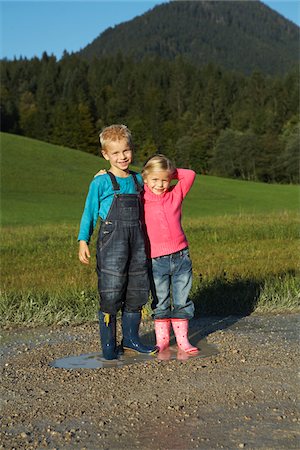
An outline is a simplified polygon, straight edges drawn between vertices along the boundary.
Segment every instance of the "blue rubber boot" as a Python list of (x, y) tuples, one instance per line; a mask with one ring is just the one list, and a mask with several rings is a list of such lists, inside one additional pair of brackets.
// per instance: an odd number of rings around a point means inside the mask
[(102, 349), (104, 359), (109, 360), (118, 359), (118, 355), (116, 343), (116, 316), (114, 315), (106, 314), (100, 311), (99, 312), (100, 338)]
[(132, 312), (124, 311), (122, 317), (123, 344), (123, 349), (129, 349), (134, 350), (139, 353), (150, 354), (154, 354), (158, 352), (158, 348), (155, 346), (150, 346), (142, 344), (139, 337), (139, 329), (141, 321), (141, 312)]

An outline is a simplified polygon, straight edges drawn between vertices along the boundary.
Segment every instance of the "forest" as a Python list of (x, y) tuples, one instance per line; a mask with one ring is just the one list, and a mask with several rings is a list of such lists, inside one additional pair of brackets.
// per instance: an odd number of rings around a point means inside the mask
[(41, 58), (6, 60), (1, 60), (1, 131), (18, 134), (92, 153), (99, 154), (98, 134), (104, 126), (114, 123), (125, 123), (132, 130), (135, 146), (135, 164), (141, 164), (151, 153), (162, 152), (172, 158), (177, 165), (193, 169), (200, 173), (247, 180), (282, 183), (299, 183), (299, 71), (297, 67), (281, 75), (268, 75), (257, 70), (249, 74), (223, 68), (211, 63), (199, 67), (178, 55), (172, 62), (155, 56), (138, 61), (121, 54), (86, 61), (78, 55), (65, 52), (60, 61), (45, 52)]

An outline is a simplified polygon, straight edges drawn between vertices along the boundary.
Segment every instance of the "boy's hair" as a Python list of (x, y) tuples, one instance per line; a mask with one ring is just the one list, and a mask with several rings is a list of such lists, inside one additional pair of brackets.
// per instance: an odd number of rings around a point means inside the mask
[(156, 154), (148, 159), (145, 163), (142, 169), (142, 176), (143, 178), (149, 175), (152, 171), (156, 171), (161, 170), (168, 171), (170, 174), (170, 178), (174, 173), (176, 169), (176, 168), (172, 161), (162, 154)]
[(130, 148), (133, 149), (133, 145), (132, 136), (130, 131), (126, 125), (120, 124), (113, 124), (113, 125), (103, 128), (99, 135), (99, 139), (102, 151), (105, 151), (108, 143), (114, 141), (118, 141), (124, 139), (126, 139)]

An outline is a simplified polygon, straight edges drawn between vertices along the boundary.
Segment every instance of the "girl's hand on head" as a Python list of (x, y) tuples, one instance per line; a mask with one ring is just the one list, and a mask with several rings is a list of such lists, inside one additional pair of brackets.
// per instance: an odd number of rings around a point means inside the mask
[(102, 169), (98, 171), (94, 176), (94, 178), (100, 175), (103, 175), (107, 173), (106, 169)]

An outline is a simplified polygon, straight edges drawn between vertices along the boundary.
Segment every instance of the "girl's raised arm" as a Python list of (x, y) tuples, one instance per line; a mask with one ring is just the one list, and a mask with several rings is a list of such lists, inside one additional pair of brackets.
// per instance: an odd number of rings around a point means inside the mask
[(192, 171), (194, 170), (177, 168), (173, 178), (178, 180), (178, 182), (174, 188), (174, 192), (178, 193), (180, 192), (183, 198), (185, 197), (191, 188), (194, 182), (196, 176), (196, 172)]

